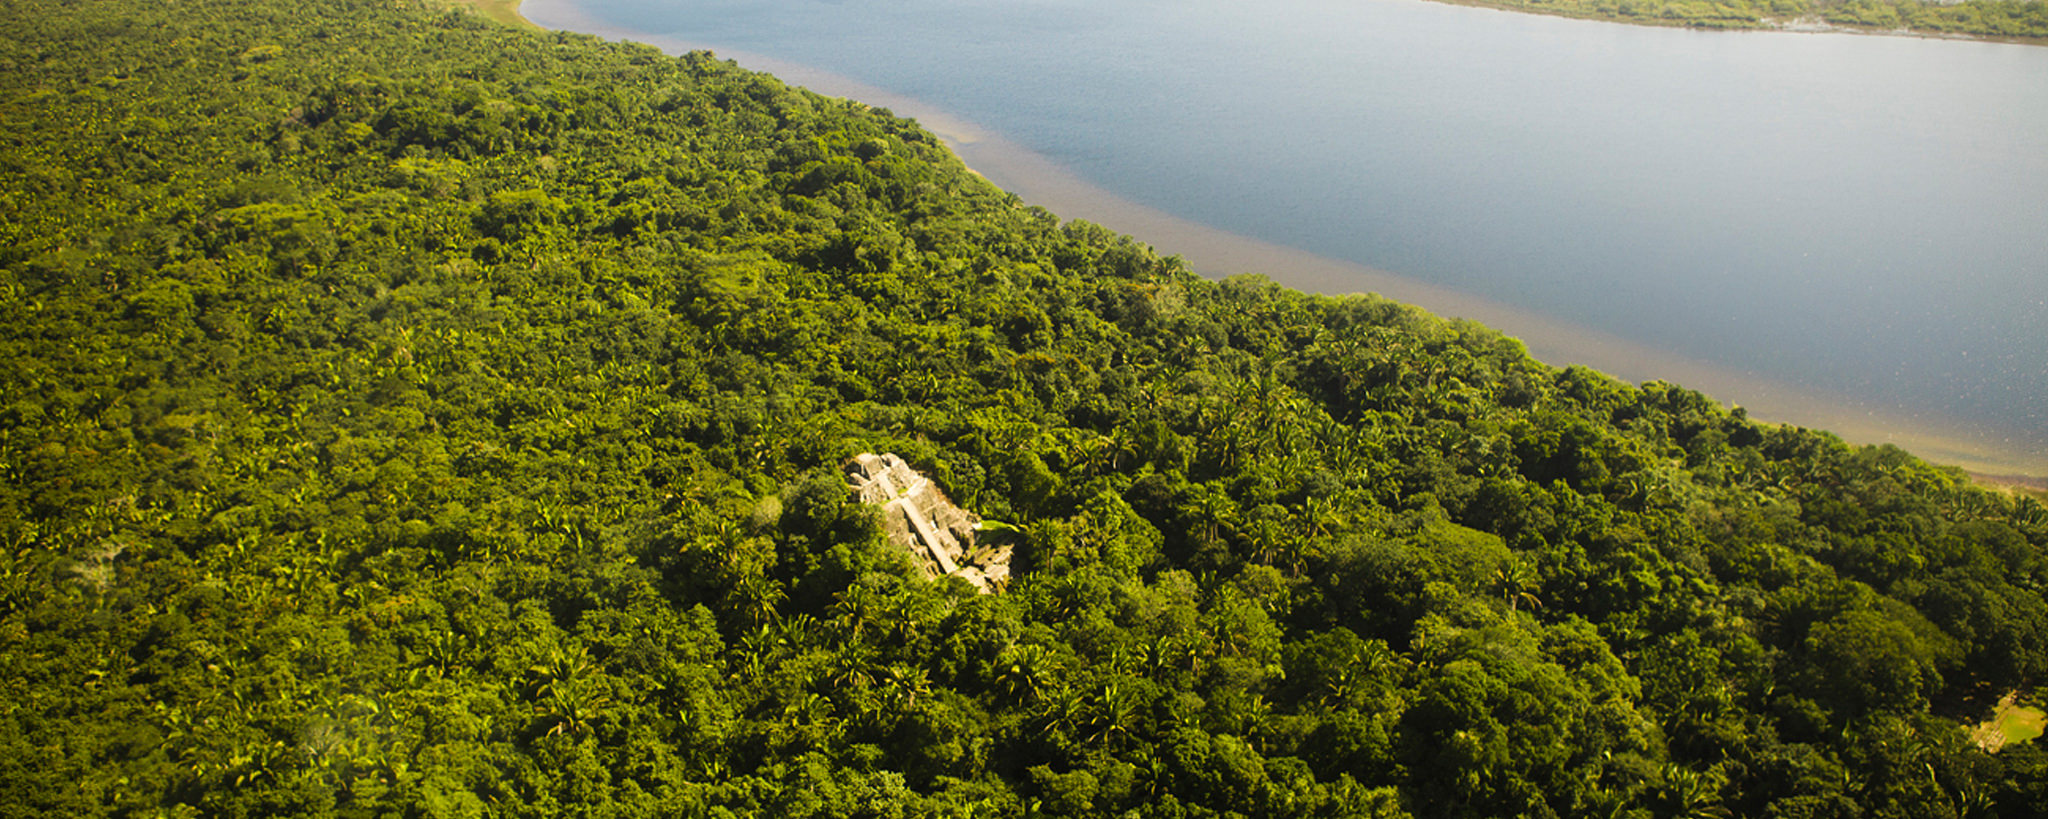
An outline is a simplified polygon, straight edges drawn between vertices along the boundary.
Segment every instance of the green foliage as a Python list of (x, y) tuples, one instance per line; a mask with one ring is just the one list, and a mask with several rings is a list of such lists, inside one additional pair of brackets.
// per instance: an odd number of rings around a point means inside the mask
[(1813, 22), (1852, 29), (2028, 40), (2048, 39), (2048, 3), (2041, 0), (1826, 0), (1468, 0), (1472, 4), (1543, 13), (1644, 24), (1713, 29), (1755, 29), (1795, 23)]
[[(1993, 493), (1890, 448), (1854, 449), (1823, 433), (1759, 425), (1685, 389), (1540, 366), (1512, 339), (1373, 297), (1313, 298), (1252, 277), (1206, 283), (1129, 238), (1025, 206), (960, 166), (930, 135), (886, 112), (818, 97), (712, 58), (502, 27), (401, 2), (206, 0), (168, 6), (26, 0), (0, 30), (0, 557), (0, 807), (8, 815), (1370, 815), (1955, 815), (2036, 804), (2048, 759), (2024, 744), (1990, 757), (1957, 727), (2048, 668), (2048, 515), (2034, 498)], [(966, 506), (999, 521), (1018, 557), (1006, 596), (921, 580), (839, 483), (838, 463), (871, 449), (900, 452)]]

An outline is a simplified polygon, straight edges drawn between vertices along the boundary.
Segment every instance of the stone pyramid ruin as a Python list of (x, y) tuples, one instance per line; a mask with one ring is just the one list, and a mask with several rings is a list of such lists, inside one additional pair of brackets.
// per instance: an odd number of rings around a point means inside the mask
[(882, 507), (884, 532), (895, 543), (907, 550), (923, 569), (927, 577), (958, 576), (985, 593), (999, 592), (1008, 584), (1012, 547), (977, 544), (981, 518), (953, 504), (936, 485), (893, 453), (866, 453), (849, 460), (845, 467), (848, 486), (862, 502)]

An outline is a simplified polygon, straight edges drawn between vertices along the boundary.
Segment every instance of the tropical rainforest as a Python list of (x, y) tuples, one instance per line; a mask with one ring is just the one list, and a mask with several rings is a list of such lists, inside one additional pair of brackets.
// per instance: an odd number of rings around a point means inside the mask
[[(2030, 813), (2048, 797), (2048, 756), (2030, 743), (1976, 743), (1965, 728), (2048, 672), (2048, 511), (1897, 450), (1752, 420), (1692, 390), (1543, 365), (1499, 333), (1371, 296), (1307, 296), (1253, 276), (1207, 281), (1137, 241), (1024, 204), (971, 172), (914, 122), (697, 54), (510, 28), (403, 0), (13, 0), (0, 20), (0, 816), (791, 816), (1956, 817)], [(920, 578), (842, 481), (841, 464), (861, 452), (896, 452), (1015, 538), (1014, 577), (1002, 595)]]

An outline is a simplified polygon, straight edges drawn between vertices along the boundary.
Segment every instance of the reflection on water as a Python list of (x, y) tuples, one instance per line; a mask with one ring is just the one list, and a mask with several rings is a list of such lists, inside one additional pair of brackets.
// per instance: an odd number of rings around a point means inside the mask
[(540, 25), (650, 43), (675, 52), (708, 48), (728, 59), (828, 95), (856, 99), (913, 118), (940, 137), (976, 171), (1025, 200), (1067, 218), (1094, 221), (1185, 259), (1197, 271), (1212, 278), (1252, 271), (1299, 289), (1324, 293), (1374, 292), (1445, 315), (1474, 319), (1523, 340), (1533, 355), (1550, 364), (1583, 364), (1634, 382), (1661, 378), (1744, 406), (1753, 418), (1830, 430), (1855, 443), (1892, 443), (1925, 458), (1989, 474), (2048, 475), (2048, 454), (1983, 427), (1933, 415), (1871, 408), (1854, 399), (1711, 364), (1458, 291), (1201, 224), (1123, 198), (1090, 183), (1046, 157), (929, 104), (839, 75), (774, 58), (624, 29), (588, 17), (563, 0), (528, 0), (521, 12)]

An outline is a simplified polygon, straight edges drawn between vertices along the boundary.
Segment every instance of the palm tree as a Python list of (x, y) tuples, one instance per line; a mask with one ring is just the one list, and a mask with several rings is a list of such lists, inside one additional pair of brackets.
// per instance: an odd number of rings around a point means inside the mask
[(1694, 771), (1676, 764), (1668, 763), (1660, 768), (1663, 783), (1659, 790), (1669, 812), (1664, 814), (1679, 819), (1723, 819), (1733, 814), (1719, 805), (1720, 799), (1719, 790), (1725, 782), (1725, 777), (1717, 767), (1704, 772)]
[(778, 617), (778, 606), (786, 598), (786, 594), (779, 584), (761, 573), (746, 574), (738, 580), (729, 594), (735, 601), (733, 608), (743, 613), (756, 625), (764, 625), (773, 621)]
[(914, 709), (920, 700), (929, 696), (931, 692), (931, 683), (928, 674), (924, 668), (893, 664), (880, 669), (877, 679), (883, 689), (885, 702), (898, 709)]
[(1534, 608), (1541, 608), (1544, 604), (1534, 593), (1540, 589), (1540, 581), (1528, 564), (1520, 560), (1512, 560), (1493, 571), (1493, 582), (1512, 612), (1518, 610), (1519, 606), (1526, 603)]
[(1104, 686), (1099, 695), (1086, 703), (1083, 713), (1083, 739), (1098, 745), (1118, 746), (1132, 739), (1138, 727), (1139, 705), (1137, 698), (1114, 681)]
[(831, 609), (832, 621), (842, 633), (842, 639), (858, 641), (879, 613), (880, 604), (872, 588), (862, 583), (855, 583), (838, 593)]
[(1004, 648), (997, 658), (994, 667), (994, 681), (997, 689), (1008, 697), (1021, 702), (1037, 702), (1050, 683), (1056, 679), (1056, 664), (1052, 655), (1044, 647), (1029, 644), (1019, 645), (1013, 644)]
[(593, 730), (595, 721), (603, 717), (613, 700), (600, 689), (595, 681), (584, 679), (566, 679), (549, 686), (544, 697), (535, 705), (534, 710), (543, 722), (549, 725), (546, 736), (583, 734)]

